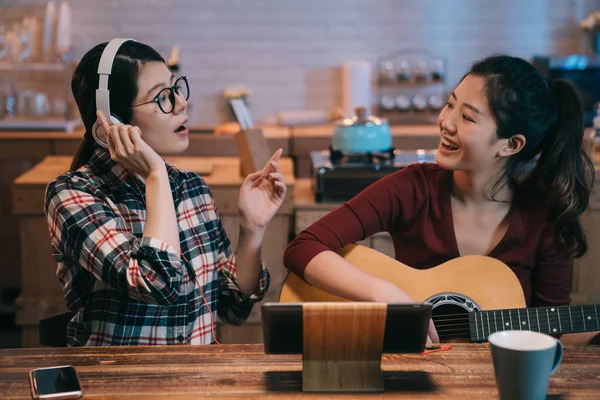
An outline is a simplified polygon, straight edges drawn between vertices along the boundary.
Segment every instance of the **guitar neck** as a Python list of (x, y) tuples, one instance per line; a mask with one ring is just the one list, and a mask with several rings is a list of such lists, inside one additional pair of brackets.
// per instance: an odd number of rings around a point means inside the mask
[(490, 334), (498, 331), (513, 330), (527, 330), (556, 335), (561, 334), (594, 331), (600, 331), (600, 322), (599, 317), (600, 305), (588, 305), (557, 306), (501, 310), (482, 311), (469, 313), (469, 325), (471, 342), (485, 342)]

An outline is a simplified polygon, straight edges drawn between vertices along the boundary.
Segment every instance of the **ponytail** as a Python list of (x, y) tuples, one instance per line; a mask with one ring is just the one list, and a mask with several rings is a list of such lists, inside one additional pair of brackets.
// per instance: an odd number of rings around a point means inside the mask
[(535, 198), (545, 201), (550, 210), (550, 219), (554, 221), (557, 238), (576, 257), (581, 257), (588, 250), (587, 238), (579, 219), (580, 215), (587, 209), (591, 192), (591, 187), (594, 180), (594, 166), (583, 146), (584, 128), (583, 108), (578, 92), (572, 84), (565, 80), (550, 80), (548, 85), (554, 96), (556, 107), (556, 119), (539, 145), (540, 155), (537, 164), (530, 177), (524, 182), (524, 186), (536, 192)]
[(581, 257), (587, 250), (587, 238), (578, 217), (587, 209), (594, 175), (593, 164), (583, 147), (584, 128), (582, 103), (576, 89), (568, 81), (562, 80), (547, 81), (527, 60), (506, 55), (495, 55), (476, 62), (468, 73), (486, 78), (485, 91), (491, 112), (497, 124), (497, 136), (507, 140), (517, 134), (523, 135), (527, 141), (521, 151), (508, 158), (503, 174), (494, 187), (506, 184), (517, 194), (522, 194), (543, 206), (550, 211), (549, 220), (553, 222), (556, 238), (575, 257)]

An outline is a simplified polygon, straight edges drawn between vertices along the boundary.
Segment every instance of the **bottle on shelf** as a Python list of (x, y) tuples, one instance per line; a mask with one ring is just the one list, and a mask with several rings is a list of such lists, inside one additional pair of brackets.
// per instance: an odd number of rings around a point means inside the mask
[(8, 117), (12, 117), (16, 116), (17, 112), (17, 102), (16, 91), (14, 83), (12, 80), (5, 80), (2, 84), (2, 91), (0, 94), (0, 98), (1, 102), (0, 107), (0, 118)]

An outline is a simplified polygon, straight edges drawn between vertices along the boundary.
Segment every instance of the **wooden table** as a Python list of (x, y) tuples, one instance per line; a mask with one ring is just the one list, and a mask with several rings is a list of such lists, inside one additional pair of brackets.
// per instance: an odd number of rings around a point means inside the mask
[[(329, 397), (321, 393), (311, 394), (301, 392), (301, 355), (265, 355), (261, 345), (221, 345), (217, 346), (181, 346), (39, 349), (18, 349), (0, 350), (0, 398), (30, 398), (28, 373), (32, 368), (69, 364), (77, 368), (82, 383), (84, 398), (111, 399), (125, 399), (252, 398), (321, 398)], [(383, 364), (385, 393), (364, 394), (328, 395), (335, 398), (371, 398), (450, 399), (497, 399), (497, 393), (489, 345), (455, 344), (452, 350), (422, 355), (383, 355)], [(584, 347), (570, 347), (566, 346), (562, 363), (551, 379), (548, 398), (585, 399), (600, 399), (600, 346)]]
[[(39, 346), (38, 328), (40, 319), (67, 311), (62, 290), (55, 275), (57, 265), (51, 255), (47, 223), (43, 208), (44, 193), (49, 182), (68, 169), (72, 157), (51, 155), (14, 181), (13, 190), (13, 213), (17, 216), (21, 240), (21, 295), (17, 300), (16, 320), (22, 331), (22, 347)], [(239, 214), (237, 203), (239, 190), (244, 178), (240, 175), (239, 158), (229, 157), (165, 157), (177, 167), (201, 174), (213, 193), (223, 224), (234, 250), (237, 246), (239, 227)], [(284, 202), (270, 223), (265, 234), (262, 256), (271, 274), (271, 287), (265, 298), (268, 301), (276, 301), (281, 287), (288, 272), (283, 266), (283, 253), (288, 242), (293, 216), (294, 182), (292, 161), (287, 157), (280, 160), (281, 171), (288, 188), (288, 194)], [(262, 332), (260, 324), (260, 307), (255, 307), (246, 325), (239, 327), (227, 324), (217, 324), (217, 336), (222, 343), (260, 343), (262, 339)], [(209, 175), (203, 175), (201, 171), (206, 170), (207, 163), (213, 166)]]

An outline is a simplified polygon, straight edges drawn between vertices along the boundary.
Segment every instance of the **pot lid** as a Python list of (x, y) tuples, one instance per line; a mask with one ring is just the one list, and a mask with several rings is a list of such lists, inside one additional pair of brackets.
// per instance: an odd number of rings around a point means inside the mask
[(367, 116), (366, 108), (362, 106), (355, 107), (355, 116), (351, 118), (346, 118), (340, 121), (336, 125), (339, 127), (362, 126), (379, 126), (387, 124), (387, 120), (372, 116)]

